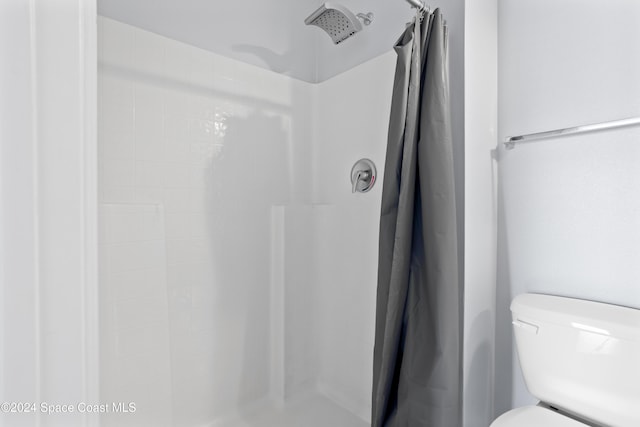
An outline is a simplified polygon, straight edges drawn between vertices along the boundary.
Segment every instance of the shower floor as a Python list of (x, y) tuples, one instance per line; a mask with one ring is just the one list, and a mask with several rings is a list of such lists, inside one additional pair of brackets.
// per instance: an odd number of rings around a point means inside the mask
[(282, 407), (265, 402), (233, 418), (215, 423), (212, 427), (325, 427), (329, 426), (342, 427), (368, 427), (369, 423), (320, 394), (312, 394), (288, 403)]

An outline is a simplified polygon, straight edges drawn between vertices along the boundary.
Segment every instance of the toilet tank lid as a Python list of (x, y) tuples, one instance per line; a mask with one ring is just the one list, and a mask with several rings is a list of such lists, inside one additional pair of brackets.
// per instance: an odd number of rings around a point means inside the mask
[(579, 299), (548, 295), (527, 293), (519, 295), (512, 301), (511, 310), (515, 318), (535, 324), (539, 322), (551, 323), (563, 326), (581, 329), (589, 332), (631, 341), (640, 342), (640, 310), (633, 308)]

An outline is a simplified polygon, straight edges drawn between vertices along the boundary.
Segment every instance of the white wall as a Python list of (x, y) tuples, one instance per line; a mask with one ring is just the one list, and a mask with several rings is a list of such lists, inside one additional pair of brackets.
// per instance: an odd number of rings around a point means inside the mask
[(0, 242), (1, 349), (0, 394), (2, 402), (31, 402), (38, 405), (32, 413), (0, 413), (0, 426), (71, 426), (92, 425), (93, 416), (81, 413), (45, 414), (39, 407), (40, 402), (53, 402), (70, 405), (97, 401), (97, 349), (94, 338), (97, 334), (96, 303), (97, 278), (96, 263), (96, 176), (91, 162), (95, 157), (95, 3), (62, 0), (54, 3), (46, 1), (5, 1), (0, 6), (0, 93)]
[[(590, 299), (640, 308), (640, 292), (637, 281), (640, 271), (640, 253), (636, 247), (640, 238), (640, 194), (637, 190), (640, 183), (640, 129), (636, 127), (546, 140), (517, 146), (514, 150), (500, 153), (501, 187), (500, 250), (498, 340), (499, 367), (503, 370), (499, 399), (503, 408), (532, 401), (521, 382), (516, 359), (512, 357), (508, 305), (510, 298), (522, 292), (541, 292)], [(594, 1), (509, 1), (500, 2), (499, 52), (500, 98), (500, 137), (619, 119), (640, 115), (640, 51), (637, 44), (640, 39), (640, 4), (633, 0), (614, 0), (604, 4)]]
[[(299, 336), (311, 336), (309, 320), (303, 323), (302, 335), (286, 330), (273, 330), (271, 287), (282, 285), (272, 280), (272, 246), (272, 205), (294, 205), (311, 198), (311, 175), (308, 160), (311, 137), (307, 106), (313, 104), (308, 84), (207, 52), (106, 18), (100, 18), (100, 122), (99, 120), (101, 229), (102, 395), (135, 401), (141, 406), (134, 421), (156, 425), (201, 425), (268, 395), (273, 385), (270, 354), (296, 360)], [(288, 364), (280, 374), (281, 395), (305, 381), (313, 368), (304, 362)], [(110, 415), (103, 418), (105, 425), (121, 425), (131, 418)], [(271, 335), (284, 337), (285, 350), (272, 352)], [(285, 239), (284, 257), (301, 247), (296, 240)], [(287, 273), (285, 286), (305, 286), (292, 281), (300, 277)]]
[[(379, 217), (388, 123), (396, 55), (392, 51), (372, 60), (317, 86), (318, 106), (314, 146), (314, 168), (316, 200), (319, 204), (314, 207), (314, 228), (316, 240), (315, 266), (317, 270), (316, 292), (318, 305), (319, 369), (319, 386), (322, 391), (364, 419), (370, 419), (376, 296)], [(350, 171), (353, 165), (361, 158), (369, 158), (376, 164), (379, 180), (369, 193), (351, 193)]]
[(498, 60), (497, 55), (497, 0), (466, 1), (465, 18), (465, 144), (464, 188), (465, 202), (464, 264), (465, 298), (464, 403), (464, 426), (487, 427), (494, 418), (494, 368), (495, 346), (494, 331), (496, 303), (497, 211), (497, 170), (496, 155), (497, 133)]
[[(27, 4), (3, 3), (0, 7), (0, 59), (3, 63), (0, 72), (0, 140), (0, 296), (1, 300), (0, 333), (2, 351), (0, 355), (0, 374), (1, 378), (0, 397), (1, 401), (33, 401), (38, 395), (39, 369), (38, 365), (39, 325), (37, 314), (37, 246), (36, 235), (37, 209), (34, 194), (37, 167), (35, 153), (34, 128), (33, 81), (30, 39), (30, 11)], [(0, 417), (0, 425), (5, 426), (22, 422), (23, 426), (35, 425), (35, 415), (20, 417), (3, 414)]]

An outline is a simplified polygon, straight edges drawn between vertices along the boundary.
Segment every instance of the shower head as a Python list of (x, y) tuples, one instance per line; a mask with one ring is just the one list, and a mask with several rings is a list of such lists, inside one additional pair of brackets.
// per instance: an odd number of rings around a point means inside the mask
[(324, 30), (331, 38), (335, 44), (339, 44), (356, 33), (362, 30), (362, 25), (356, 16), (350, 10), (343, 6), (335, 3), (326, 2), (305, 20), (305, 25), (314, 25)]

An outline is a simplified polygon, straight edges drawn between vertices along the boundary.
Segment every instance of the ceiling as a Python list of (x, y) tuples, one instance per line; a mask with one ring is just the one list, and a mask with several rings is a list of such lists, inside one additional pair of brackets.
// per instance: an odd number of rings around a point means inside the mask
[(374, 17), (373, 23), (354, 36), (339, 45), (334, 45), (329, 36), (317, 27), (304, 25), (304, 19), (322, 5), (323, 0), (271, 0), (267, 1), (249, 0), (98, 0), (98, 10), (101, 15), (232, 58), (310, 82), (323, 81), (390, 50), (401, 33), (414, 14), (414, 10), (403, 0), (340, 0), (340, 3), (355, 12), (372, 12)]

